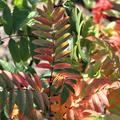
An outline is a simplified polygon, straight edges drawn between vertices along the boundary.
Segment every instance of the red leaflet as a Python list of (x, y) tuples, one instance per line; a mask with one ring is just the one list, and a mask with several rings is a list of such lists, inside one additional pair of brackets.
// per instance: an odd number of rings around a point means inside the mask
[(102, 13), (102, 12), (106, 10), (110, 10), (112, 7), (112, 3), (108, 0), (98, 0), (98, 1), (92, 11), (94, 15), (94, 21), (95, 23), (99, 23), (101, 19), (105, 17), (106, 15)]
[(70, 68), (71, 66), (71, 64), (67, 63), (59, 63), (55, 65), (54, 64), (54, 69), (59, 69)]
[(46, 25), (51, 26), (52, 24), (53, 23), (49, 20), (43, 17), (34, 17), (34, 19)]
[(41, 90), (42, 88), (42, 84), (38, 75), (36, 74), (32, 75), (34, 76), (34, 79), (38, 89)]
[(33, 81), (29, 75), (25, 74), (25, 78), (27, 82), (28, 82), (31, 87), (35, 89), (36, 87), (35, 82)]
[(47, 48), (36, 48), (34, 51), (34, 52), (44, 54), (51, 55), (53, 53), (53, 49)]
[(17, 73), (18, 74), (14, 73), (13, 72), (13, 77), (20, 83), (25, 87), (28, 87), (29, 84), (28, 83), (24, 78), (24, 77)]
[(51, 62), (53, 61), (53, 57), (52, 57), (48, 55), (41, 55), (39, 54), (32, 57), (38, 60), (43, 60)]
[(51, 69), (51, 65), (48, 63), (41, 63), (36, 65), (38, 66), (36, 67), (42, 68)]

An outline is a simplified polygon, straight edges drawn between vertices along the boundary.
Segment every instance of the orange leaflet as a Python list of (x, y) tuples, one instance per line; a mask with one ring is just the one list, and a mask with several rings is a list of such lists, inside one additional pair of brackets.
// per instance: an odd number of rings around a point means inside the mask
[(71, 64), (67, 63), (59, 63), (55, 65), (54, 64), (54, 69), (59, 69), (70, 68), (71, 66)]
[(51, 26), (52, 24), (52, 23), (49, 19), (42, 17), (38, 16), (40, 17), (34, 17), (34, 19), (46, 25)]

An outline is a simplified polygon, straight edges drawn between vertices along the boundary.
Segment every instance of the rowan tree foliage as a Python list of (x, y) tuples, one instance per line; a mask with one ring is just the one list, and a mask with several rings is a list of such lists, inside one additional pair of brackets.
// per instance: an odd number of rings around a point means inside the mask
[(119, 8), (120, 4), (119, 0), (97, 0), (99, 1), (91, 0), (11, 0), (11, 2), (4, 0), (0, 0), (0, 10), (1, 14), (0, 19), (0, 26), (2, 33), (0, 41), (0, 47), (3, 48), (6, 44), (6, 50), (10, 53), (5, 57), (0, 59), (0, 116), (1, 120), (73, 120), (120, 120), (120, 96), (119, 98), (120, 90), (120, 45), (120, 15)]

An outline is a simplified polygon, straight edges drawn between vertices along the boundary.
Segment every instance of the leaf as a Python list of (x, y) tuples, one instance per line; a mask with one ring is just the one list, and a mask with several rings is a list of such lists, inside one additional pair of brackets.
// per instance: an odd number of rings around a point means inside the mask
[(69, 16), (65, 16), (65, 17), (56, 23), (54, 27), (55, 27), (56, 30), (58, 30), (62, 28), (67, 24), (69, 20)]
[[(30, 112), (33, 110), (33, 102), (34, 104), (33, 97), (33, 92), (30, 90), (26, 90), (26, 109)], [(31, 113), (29, 113), (29, 114), (30, 114)]]
[(60, 52), (60, 54), (55, 56), (55, 60), (56, 60), (67, 57), (69, 54), (70, 56), (70, 51), (68, 50), (64, 51), (63, 50), (61, 54)]
[(49, 19), (42, 17), (34, 17), (34, 19), (46, 25), (51, 26), (52, 24), (52, 23)]
[(20, 53), (17, 43), (14, 41), (16, 40), (10, 39), (8, 46), (12, 57), (15, 63), (16, 62), (20, 62), (21, 58), (20, 57)]
[(28, 83), (26, 80), (25, 78), (24, 80), (24, 77), (18, 73), (14, 73), (13, 76), (17, 82), (18, 81), (22, 86), (27, 87), (28, 87), (29, 84)]
[(62, 8), (58, 11), (60, 12), (57, 12), (57, 13), (54, 17), (53, 19), (55, 23), (56, 22), (59, 21), (61, 19), (65, 12), (64, 8)]
[(3, 69), (13, 73), (14, 71), (15, 73), (15, 69), (14, 66), (10, 63), (8, 63), (8, 62), (1, 59), (0, 61), (0, 65), (1, 65)]
[(35, 89), (36, 87), (35, 83), (29, 75), (25, 74), (25, 79), (29, 84), (31, 87)]
[(51, 55), (47, 55), (37, 54), (39, 55), (34, 55), (33, 58), (38, 60), (42, 60), (50, 62), (53, 62), (53, 57), (49, 56)]
[(14, 0), (13, 2), (14, 6), (19, 8), (22, 9), (26, 7), (27, 7), (27, 1), (25, 0)]
[(46, 32), (50, 32), (51, 30), (50, 26), (43, 24), (39, 24), (35, 23), (37, 24), (33, 25), (33, 29), (38, 30), (40, 30)]
[(40, 16), (41, 14), (41, 16), (46, 18), (48, 15), (43, 9), (37, 8), (37, 10), (39, 14)]
[(66, 33), (58, 39), (57, 40), (55, 44), (57, 46), (58, 46), (64, 42), (65, 42), (71, 37), (70, 33)]
[(53, 49), (47, 48), (36, 48), (34, 51), (34, 52), (43, 54), (52, 55), (53, 53)]
[(1, 106), (2, 111), (3, 109), (7, 103), (8, 91), (7, 92), (4, 88), (3, 91), (0, 92), (0, 97), (1, 101), (0, 99)]
[(55, 39), (57, 39), (64, 35), (64, 33), (66, 33), (70, 28), (70, 24), (66, 24), (66, 25), (56, 32), (55, 37)]
[(93, 65), (91, 65), (88, 71), (89, 78), (90, 76), (91, 78), (95, 76), (99, 70), (100, 68), (101, 63), (102, 62), (98, 61)]
[(17, 93), (16, 102), (21, 113), (24, 113), (25, 112), (26, 104), (26, 95), (25, 90), (18, 90)]
[(82, 30), (81, 29), (81, 33), (83, 37), (87, 37), (89, 34), (89, 30), (92, 25), (92, 19), (89, 17), (85, 19)]
[(2, 0), (0, 2), (0, 10), (1, 10), (5, 7), (6, 3)]
[(20, 29), (24, 24), (25, 26), (25, 23), (29, 14), (29, 11), (24, 9), (20, 9), (16, 7), (14, 7), (13, 14), (13, 22), (14, 24), (13, 25), (14, 31), (15, 33), (18, 29), (19, 31), (19, 27)]
[(0, 85), (4, 90), (6, 87), (6, 83), (3, 78), (2, 72), (0, 72)]
[(71, 64), (67, 63), (59, 63), (54, 65), (54, 69), (59, 69), (70, 68), (71, 66)]
[(14, 85), (12, 79), (13, 78), (11, 73), (7, 71), (2, 71), (2, 75), (4, 82), (5, 80), (7, 90), (13, 90), (14, 89)]
[(42, 68), (51, 69), (51, 65), (48, 63), (41, 63), (36, 65), (38, 66), (36, 67)]
[(120, 93), (120, 89), (115, 89), (117, 90), (111, 89), (109, 94), (108, 97), (108, 98), (110, 105), (108, 108), (109, 111), (114, 114), (119, 115), (120, 115), (120, 108), (119, 103), (120, 105), (120, 99), (119, 95)]
[(13, 110), (16, 98), (16, 94), (17, 95), (15, 91), (13, 91), (9, 93), (9, 115), (11, 119), (12, 115), (11, 117)]
[(21, 58), (23, 61), (27, 61), (30, 56), (29, 49), (29, 42), (27, 38), (23, 37), (21, 37), (20, 44), (20, 54)]
[(33, 92), (34, 97), (34, 101), (36, 105), (37, 103), (38, 108), (42, 110), (44, 113), (45, 107), (42, 95), (40, 92), (36, 91)]
[(35, 39), (37, 40), (33, 40), (32, 43), (36, 45), (42, 46), (53, 47), (53, 42), (47, 40), (41, 39)]
[(59, 54), (61, 50), (62, 51), (63, 51), (69, 47), (69, 45), (68, 41), (63, 42), (61, 45), (55, 46), (56, 47), (55, 52), (57, 54)]
[(12, 30), (13, 24), (12, 17), (10, 9), (7, 5), (8, 4), (6, 4), (3, 11), (4, 27), (4, 31), (5, 29), (6, 34), (11, 35), (12, 34)]
[(64, 84), (72, 93), (76, 93), (75, 92), (74, 88), (70, 85), (66, 83)]
[(34, 78), (38, 91), (41, 91), (42, 87), (42, 83), (38, 75), (36, 74), (32, 75), (34, 76)]
[(65, 87), (64, 87), (60, 95), (61, 99), (61, 104), (64, 104), (67, 100), (69, 96), (69, 92), (67, 88)]
[(6, 105), (3, 110), (1, 112), (1, 120), (8, 120), (8, 116), (6, 108), (7, 109), (6, 107), (7, 107)]
[(45, 38), (52, 39), (53, 38), (51, 34), (49, 32), (45, 32), (40, 30), (36, 30), (32, 31), (33, 34), (43, 39), (47, 39)]
[(54, 4), (52, 0), (48, 0), (47, 3), (47, 8), (51, 14), (51, 12), (52, 12), (54, 8)]
[(44, 102), (47, 107), (49, 107), (50, 104), (49, 101), (48, 95), (46, 93), (42, 93), (42, 95)]

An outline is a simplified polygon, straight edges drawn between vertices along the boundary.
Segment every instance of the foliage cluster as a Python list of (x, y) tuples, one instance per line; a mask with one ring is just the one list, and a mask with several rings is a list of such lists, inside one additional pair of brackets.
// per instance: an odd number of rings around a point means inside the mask
[[(5, 0), (0, 0), (0, 10), (3, 14), (0, 18), (0, 25), (6, 36), (0, 40), (1, 46), (5, 45), (8, 38), (8, 48), (11, 58), (6, 58), (0, 59), (0, 107), (1, 119), (8, 120), (18, 119), (21, 120), (44, 120), (45, 118), (49, 120), (106, 120), (120, 119), (120, 96), (119, 98), (120, 90), (120, 48), (120, 21), (119, 19), (120, 15), (118, 5), (119, 7), (119, 1), (100, 0), (96, 2), (93, 0), (83, 0), (84, 8), (81, 5), (79, 0), (47, 0), (43, 1), (35, 0), (12, 0), (12, 4), (9, 5)], [(110, 21), (110, 17), (117, 19), (111, 22)], [(92, 8), (92, 15), (88, 15), (90, 12)]]

